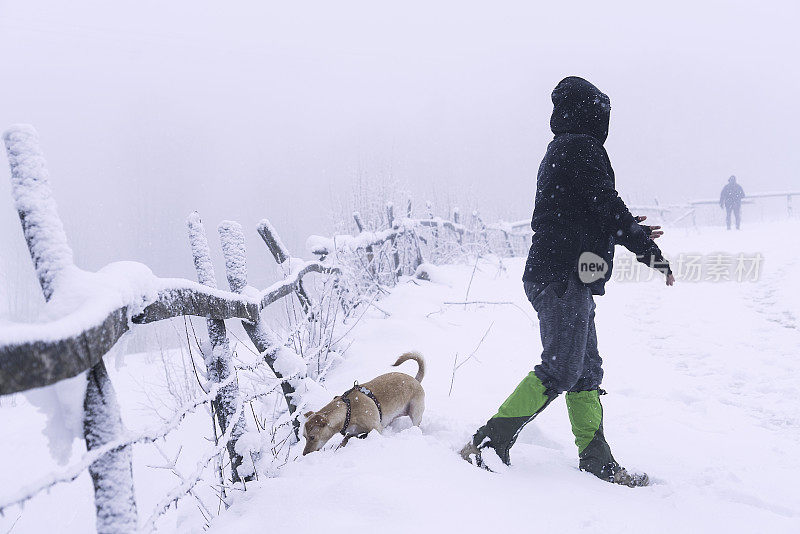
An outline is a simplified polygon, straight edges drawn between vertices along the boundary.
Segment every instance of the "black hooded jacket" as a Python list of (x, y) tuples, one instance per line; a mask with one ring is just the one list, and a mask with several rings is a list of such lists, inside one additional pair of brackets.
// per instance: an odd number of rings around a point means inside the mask
[(658, 247), (649, 236), (649, 228), (638, 224), (615, 190), (615, 176), (603, 144), (608, 134), (610, 111), (610, 99), (592, 84), (580, 77), (568, 77), (561, 81), (551, 94), (554, 107), (550, 122), (555, 137), (550, 143), (538, 171), (535, 204), (531, 226), (534, 232), (523, 280), (534, 282), (564, 282), (578, 269), (578, 259), (583, 252), (592, 252), (605, 260), (608, 266), (605, 276), (588, 284), (593, 294), (603, 295), (605, 282), (611, 277), (615, 244), (623, 245), (635, 254), (642, 263), (653, 266), (666, 274), (671, 272)]

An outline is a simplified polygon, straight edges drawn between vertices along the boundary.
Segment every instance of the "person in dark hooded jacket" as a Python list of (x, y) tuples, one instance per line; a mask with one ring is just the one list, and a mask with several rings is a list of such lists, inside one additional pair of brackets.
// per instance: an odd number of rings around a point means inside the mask
[(600, 383), (603, 376), (594, 323), (595, 307), (593, 295), (604, 295), (606, 281), (612, 276), (614, 245), (621, 244), (637, 255), (637, 259), (664, 274), (668, 285), (675, 283), (671, 269), (654, 240), (664, 233), (658, 228), (638, 224), (645, 217), (633, 217), (615, 190), (615, 175), (603, 144), (608, 136), (610, 105), (609, 97), (583, 78), (567, 77), (552, 92), (553, 109), (550, 124), (554, 136), (539, 167), (534, 211), (531, 224), (534, 234), (523, 277), (524, 288), (539, 317), (543, 349), (541, 362), (522, 381), (499, 409), (462, 449), (461, 457), (485, 467), (481, 453), (490, 446), (505, 464), (510, 465), (509, 451), (523, 427), (564, 391), (569, 415), (579, 454), (579, 468), (604, 480), (633, 487), (648, 484), (648, 475), (629, 473), (615, 461), (603, 433)]

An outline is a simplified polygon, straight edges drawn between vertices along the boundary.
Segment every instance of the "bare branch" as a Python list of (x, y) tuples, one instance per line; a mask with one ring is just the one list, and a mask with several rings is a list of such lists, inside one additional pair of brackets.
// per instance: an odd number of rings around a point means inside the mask
[(489, 326), (477, 345), (475, 349), (462, 361), (458, 364), (458, 354), (456, 353), (454, 360), (450, 386), (448, 396), (452, 395), (452, 391), (454, 384), (454, 380), (456, 371), (462, 366), (473, 358), (488, 335), (494, 323), (493, 321)]

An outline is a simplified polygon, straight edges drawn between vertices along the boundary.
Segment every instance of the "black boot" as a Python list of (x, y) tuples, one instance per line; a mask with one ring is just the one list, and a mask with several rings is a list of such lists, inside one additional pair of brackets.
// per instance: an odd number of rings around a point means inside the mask
[(599, 399), (600, 390), (593, 390), (567, 393), (566, 398), (568, 411), (576, 444), (579, 450), (579, 469), (593, 474), (602, 480), (631, 487), (644, 486), (650, 482), (646, 473), (637, 473), (631, 474), (617, 463), (604, 436), (602, 423), (603, 415), (602, 406)]
[(519, 433), (526, 424), (532, 420), (556, 397), (557, 393), (547, 390), (538, 377), (532, 371), (522, 381), (501, 406), (496, 414), (484, 425), (477, 430), (471, 441), (462, 448), (460, 454), (466, 460), (473, 464), (471, 457), (475, 457), (475, 464), (485, 468), (480, 454), (481, 450), (487, 447), (492, 447), (505, 465), (510, 465), (510, 449), (515, 442)]

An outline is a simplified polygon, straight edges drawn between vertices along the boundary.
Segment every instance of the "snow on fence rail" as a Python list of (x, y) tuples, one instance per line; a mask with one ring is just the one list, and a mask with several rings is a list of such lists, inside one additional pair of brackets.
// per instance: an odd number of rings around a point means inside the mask
[(102, 357), (133, 325), (144, 324), (185, 315), (212, 317), (218, 320), (239, 319), (250, 324), (257, 323), (261, 310), (293, 292), (304, 276), (312, 272), (336, 275), (338, 268), (314, 262), (305, 262), (281, 281), (253, 296), (245, 296), (204, 286), (184, 279), (163, 279), (152, 276), (147, 282), (150, 287), (159, 287), (151, 300), (143, 299), (140, 303), (109, 306), (108, 299), (102, 296), (88, 295), (83, 305), (71, 313), (51, 322), (30, 324), (6, 324), (0, 331), (0, 362), (3, 371), (0, 375), (0, 395), (5, 395), (51, 384), (84, 372), (100, 361)]
[[(52, 195), (47, 168), (34, 128), (18, 124), (3, 134), (11, 170), (12, 192), (28, 248), (45, 298), (47, 316), (55, 319), (33, 324), (5, 322), (0, 329), (0, 396), (49, 386), (87, 372), (83, 424), (87, 451), (77, 463), (0, 499), (0, 513), (9, 506), (21, 505), (54, 485), (72, 481), (88, 469), (94, 484), (97, 532), (108, 533), (154, 530), (159, 517), (184, 496), (193, 494), (209, 461), (228, 449), (233, 483), (250, 478), (238, 472), (243, 460), (236, 443), (243, 430), (243, 408), (246, 403), (271, 391), (240, 393), (224, 321), (238, 318), (266, 369), (276, 379), (290, 415), (295, 439), (299, 439), (299, 414), (303, 393), (313, 386), (306, 362), (262, 320), (265, 308), (293, 294), (301, 306), (307, 323), (316, 324), (313, 303), (302, 282), (312, 272), (332, 278), (338, 306), (348, 313), (362, 305), (372, 293), (383, 291), (382, 286), (396, 284), (402, 274), (415, 274), (422, 264), (448, 261), (458, 254), (485, 254), (512, 255), (520, 251), (514, 242), (530, 238), (527, 221), (486, 225), (475, 211), (468, 226), (462, 222), (457, 208), (452, 211), (452, 220), (435, 217), (428, 203), (428, 218), (414, 218), (410, 201), (404, 217), (396, 217), (392, 203), (386, 205), (386, 227), (368, 230), (358, 212), (353, 215), (359, 234), (309, 238), (307, 245), (318, 261), (305, 261), (291, 256), (270, 221), (262, 219), (257, 228), (285, 278), (262, 291), (248, 285), (243, 227), (234, 221), (223, 221), (218, 228), (230, 291), (218, 289), (205, 229), (196, 212), (188, 220), (189, 239), (199, 281), (157, 277), (144, 265), (132, 262), (113, 263), (93, 274), (77, 268)], [(210, 389), (183, 404), (168, 422), (143, 433), (132, 434), (123, 427), (114, 389), (102, 359), (123, 335), (140, 325), (186, 315), (206, 318), (212, 349), (205, 357)], [(202, 460), (189, 478), (178, 474), (181, 483), (168, 493), (145, 522), (140, 523), (133, 485), (132, 445), (153, 442), (174, 431), (188, 413), (208, 403), (221, 433)], [(223, 494), (226, 485), (221, 468), (219, 484)]]

